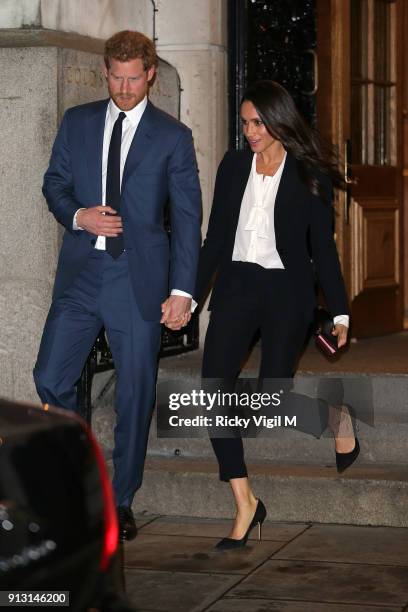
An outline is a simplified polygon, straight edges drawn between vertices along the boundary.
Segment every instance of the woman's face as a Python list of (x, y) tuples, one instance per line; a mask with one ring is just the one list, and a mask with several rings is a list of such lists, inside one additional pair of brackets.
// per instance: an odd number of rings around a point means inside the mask
[(280, 142), (273, 138), (267, 130), (254, 105), (249, 101), (244, 101), (241, 106), (241, 119), (243, 128), (243, 132), (253, 152), (258, 153), (262, 153), (278, 142)]

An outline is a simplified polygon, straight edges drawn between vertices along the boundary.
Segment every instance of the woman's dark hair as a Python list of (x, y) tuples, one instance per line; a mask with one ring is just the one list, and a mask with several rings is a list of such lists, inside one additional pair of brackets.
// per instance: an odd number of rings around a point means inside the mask
[(297, 110), (293, 99), (286, 89), (276, 82), (269, 80), (262, 80), (254, 83), (246, 89), (241, 102), (250, 101), (256, 109), (267, 130), (272, 136), (280, 141), (286, 150), (290, 152), (298, 162), (299, 173), (302, 179), (308, 186), (312, 193), (326, 199), (326, 196), (318, 174), (328, 175), (335, 187), (344, 188), (344, 180), (337, 168), (332, 152), (323, 148), (317, 132), (308, 125)]

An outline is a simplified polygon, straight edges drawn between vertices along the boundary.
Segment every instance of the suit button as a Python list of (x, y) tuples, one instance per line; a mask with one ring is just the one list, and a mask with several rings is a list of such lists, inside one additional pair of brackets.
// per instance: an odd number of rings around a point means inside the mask
[(96, 243), (96, 239), (92, 239), (91, 242), (92, 245), (95, 245)]

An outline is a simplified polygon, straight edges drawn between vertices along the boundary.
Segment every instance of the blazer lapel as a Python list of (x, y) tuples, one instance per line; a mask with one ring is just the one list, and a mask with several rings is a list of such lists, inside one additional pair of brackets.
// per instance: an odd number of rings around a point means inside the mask
[(148, 103), (137, 128), (131, 144), (129, 150), (125, 164), (122, 180), (122, 192), (126, 181), (129, 177), (136, 169), (145, 156), (148, 149), (151, 145), (153, 141), (153, 135), (155, 128), (154, 115), (155, 109), (152, 103), (148, 101)]
[(91, 193), (91, 200), (98, 204), (102, 204), (102, 164), (103, 142), (106, 113), (107, 107), (109, 100), (102, 100), (98, 105), (89, 119), (86, 126), (85, 133), (85, 143), (86, 155), (89, 177), (89, 186)]
[(276, 196), (274, 212), (275, 227), (275, 231), (281, 217), (284, 212), (287, 208), (288, 204), (291, 200), (291, 196), (295, 188), (297, 173), (296, 160), (288, 151), (287, 154), (283, 171)]
[(236, 173), (231, 182), (232, 186), (231, 200), (234, 204), (233, 217), (233, 223), (232, 225), (234, 237), (235, 237), (236, 230), (238, 223), (240, 210), (242, 201), (248, 180), (251, 170), (253, 155), (252, 151), (248, 149), (240, 152), (237, 165)]

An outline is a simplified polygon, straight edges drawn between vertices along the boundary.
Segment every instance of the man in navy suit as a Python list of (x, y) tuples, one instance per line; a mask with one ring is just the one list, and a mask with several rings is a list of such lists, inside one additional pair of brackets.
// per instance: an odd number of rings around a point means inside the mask
[[(56, 275), (52, 303), (45, 326), (34, 372), (35, 383), (42, 402), (73, 410), (77, 409), (76, 386), (87, 357), (99, 331), (104, 325), (113, 357), (117, 376), (115, 406), (117, 417), (115, 433), (113, 486), (117, 502), (121, 539), (132, 539), (137, 533), (131, 506), (135, 492), (141, 486), (151, 412), (154, 404), (161, 322), (176, 330), (189, 321), (200, 242), (201, 197), (191, 130), (150, 103), (147, 94), (155, 74), (157, 59), (154, 43), (140, 32), (124, 31), (116, 34), (107, 41), (105, 48), (105, 73), (110, 99), (70, 108), (65, 114), (54, 144), (49, 167), (44, 178), (43, 192), (50, 210), (65, 229)], [(163, 226), (163, 209), (170, 199), (171, 245)]]

